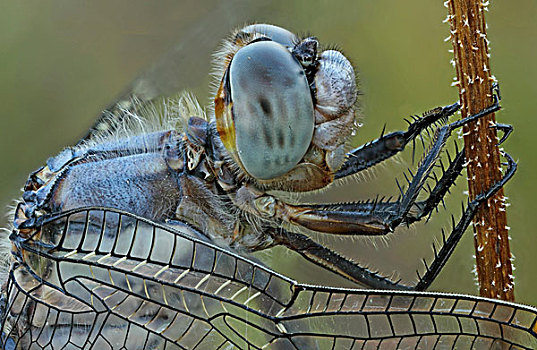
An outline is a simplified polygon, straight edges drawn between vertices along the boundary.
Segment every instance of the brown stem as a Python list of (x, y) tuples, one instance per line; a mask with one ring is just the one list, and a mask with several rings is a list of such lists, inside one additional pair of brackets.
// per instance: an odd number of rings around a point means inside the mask
[[(451, 35), (456, 67), (460, 99), (462, 106), (462, 117), (476, 113), (493, 103), (492, 92), (493, 79), (490, 70), (483, 1), (477, 0), (447, 0), (449, 15), (448, 19), (451, 24)], [(509, 246), (504, 194), (503, 189), (480, 208), (474, 220), (474, 240), (476, 251), (476, 264), (481, 296), (513, 301), (514, 297), (511, 257)], [(464, 128), (465, 153), (468, 163), (467, 171), (470, 200), (501, 178), (500, 154), (497, 143), (496, 129), (490, 127), (496, 122), (493, 114)]]

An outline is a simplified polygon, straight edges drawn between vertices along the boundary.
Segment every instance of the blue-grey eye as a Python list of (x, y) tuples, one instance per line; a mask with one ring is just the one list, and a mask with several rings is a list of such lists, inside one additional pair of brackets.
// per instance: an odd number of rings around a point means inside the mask
[(302, 67), (286, 48), (274, 41), (259, 41), (246, 46), (238, 51), (232, 59), (229, 69), (229, 87), (231, 94), (231, 110), (223, 115), (232, 118), (224, 123), (234, 135), (234, 141), (226, 146), (239, 162), (243, 169), (250, 175), (259, 179), (266, 180), (275, 178), (286, 173), (296, 166), (305, 154), (311, 142), (314, 128), (314, 115), (313, 104), (308, 82)]
[(295, 44), (299, 42), (299, 40), (296, 35), (289, 31), (283, 28), (276, 26), (268, 24), (255, 24), (244, 27), (240, 32), (249, 33), (257, 33), (262, 35), (286, 47), (294, 47)]

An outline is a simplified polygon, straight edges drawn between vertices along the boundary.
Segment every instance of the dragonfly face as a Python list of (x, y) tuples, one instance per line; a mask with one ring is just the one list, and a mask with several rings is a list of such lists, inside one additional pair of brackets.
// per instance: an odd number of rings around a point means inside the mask
[(323, 187), (332, 182), (334, 173), (343, 164), (345, 143), (354, 129), (354, 106), (357, 94), (354, 71), (351, 64), (340, 52), (332, 50), (317, 52), (319, 45), (315, 38), (300, 39), (284, 29), (267, 25), (251, 25), (234, 33), (222, 54), (221, 68), (223, 76), (215, 98), (215, 115), (217, 130), (224, 145), (235, 161), (250, 179), (262, 188), (296, 191), (308, 191)]
[[(411, 286), (380, 276), (312, 240), (302, 232), (310, 230), (331, 234), (376, 235), (389, 233), (402, 224), (410, 224), (430, 214), (461, 172), (465, 154), (459, 151), (423, 201), (417, 199), (451, 131), (498, 108), (498, 105), (460, 122), (443, 125), (458, 108), (458, 104), (432, 110), (410, 124), (408, 130), (387, 134), (344, 155), (344, 145), (353, 128), (356, 91), (354, 72), (348, 60), (336, 50), (321, 51), (315, 38), (298, 38), (287, 30), (269, 25), (251, 25), (233, 33), (218, 56), (219, 76), (214, 119), (207, 120), (202, 109), (188, 97), (165, 105), (163, 116), (153, 112), (144, 120), (143, 111), (152, 110), (151, 101), (130, 101), (106, 110), (86, 139), (47, 161), (46, 165), (30, 175), (15, 213), (11, 244), (12, 265), (0, 301), (2, 317), (2, 346), (6, 349), (97, 349), (318, 348), (471, 348), (509, 345), (515, 348), (533, 348), (537, 343), (535, 336), (536, 309), (464, 296), (411, 292), (352, 290), (301, 285), (244, 256), (250, 252), (282, 244), (311, 261), (357, 283), (376, 288), (424, 290), (436, 277), (483, 199), (489, 198), (513, 175), (516, 165), (507, 154), (508, 167), (504, 178), (471, 203), (419, 282)], [(392, 156), (430, 127), (435, 129), (435, 138), (406, 189), (397, 200), (333, 204), (292, 204), (278, 197), (272, 190), (296, 192), (322, 188), (336, 180), (359, 172)], [(182, 133), (170, 126), (176, 117), (187, 119)], [(143, 132), (133, 132), (141, 122)], [(147, 121), (159, 118), (158, 126)]]

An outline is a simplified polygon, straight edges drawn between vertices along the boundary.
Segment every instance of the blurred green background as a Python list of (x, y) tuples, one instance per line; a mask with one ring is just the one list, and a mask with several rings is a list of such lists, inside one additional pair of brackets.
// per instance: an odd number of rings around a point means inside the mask
[[(151, 80), (152, 74), (147, 75), (150, 84), (164, 90), (189, 88), (205, 104), (209, 103), (209, 78), (211, 54), (229, 31), (246, 23), (265, 22), (282, 26), (299, 33), (313, 33), (324, 43), (334, 44), (341, 48), (356, 66), (359, 78), (362, 127), (352, 142), (357, 145), (377, 137), (386, 122), (388, 131), (404, 128), (403, 117), (457, 101), (457, 89), (450, 86), (455, 72), (451, 65), (450, 42), (445, 42), (450, 27), (443, 22), (447, 13), (441, 1), (414, 0), (400, 1), (266, 1), (262, 2), (220, 1), (115, 1), (69, 1), (28, 2), (4, 1), (0, 4), (0, 206), (5, 207), (18, 196), (28, 174), (66, 146), (74, 144), (87, 130), (98, 113), (125, 89), (131, 82), (162, 56), (170, 65), (170, 71)], [(512, 250), (515, 256), (517, 301), (537, 305), (535, 272), (537, 244), (537, 216), (534, 212), (537, 189), (533, 175), (537, 170), (537, 158), (531, 149), (537, 128), (533, 105), (536, 96), (537, 28), (537, 1), (522, 0), (515, 2), (493, 2), (487, 15), (492, 71), (501, 83), (504, 110), (496, 116), (500, 122), (514, 124), (515, 132), (504, 146), (519, 162), (519, 172), (505, 190), (511, 204), (508, 214)], [(320, 241), (334, 246), (358, 260), (380, 268), (386, 274), (395, 274), (411, 281), (422, 258), (432, 259), (431, 243), (449, 222), (448, 212), (442, 210), (428, 224), (397, 232), (389, 237), (380, 239), (331, 240), (327, 237), (317, 237)], [(319, 198), (327, 200), (352, 200), (397, 193), (394, 178), (412, 164), (409, 157), (401, 157), (396, 161), (370, 172), (366, 178), (324, 193)], [(473, 237), (469, 232), (433, 286), (433, 290), (476, 294), (473, 270)], [(303, 282), (350, 286), (347, 282), (302, 261), (293, 254), (276, 249), (259, 255), (267, 264)], [(466, 184), (461, 178), (447, 206), (458, 215)]]

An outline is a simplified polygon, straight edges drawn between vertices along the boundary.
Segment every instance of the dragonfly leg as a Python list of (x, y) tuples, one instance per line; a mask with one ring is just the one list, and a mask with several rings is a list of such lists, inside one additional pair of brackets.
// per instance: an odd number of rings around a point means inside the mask
[[(433, 174), (432, 170), (438, 161), (445, 144), (452, 131), (489, 114), (499, 109), (499, 97), (494, 93), (495, 103), (491, 106), (473, 115), (438, 128), (435, 133), (433, 143), (422, 159), (416, 172), (408, 182), (409, 184), (406, 192), (401, 191), (401, 195), (397, 201), (392, 204), (384, 205), (377, 207), (377, 201), (373, 202), (373, 206), (368, 212), (364, 212), (360, 206), (346, 205), (331, 205), (299, 206), (300, 210), (289, 217), (289, 221), (316, 231), (339, 234), (385, 234), (391, 232), (401, 224), (409, 224), (419, 220), (430, 213), (444, 197), (463, 168), (464, 157), (463, 153), (458, 153), (444, 172), (442, 179), (438, 180), (428, 199), (421, 203), (416, 203), (416, 199), (424, 187), (426, 180)], [(495, 126), (506, 133), (500, 142), (504, 141), (505, 137), (509, 135), (510, 129), (501, 124)], [(444, 106), (443, 110), (449, 108)], [(456, 105), (451, 105), (452, 109)], [(418, 121), (422, 121), (426, 116)], [(443, 169), (443, 164), (440, 160)]]
[[(265, 193), (255, 193), (246, 187), (238, 191), (237, 199), (241, 198), (241, 207), (268, 217), (291, 223), (318, 232), (348, 235), (383, 235), (393, 231), (398, 226), (402, 224), (409, 225), (427, 216), (436, 208), (462, 171), (465, 163), (464, 151), (458, 152), (445, 170), (442, 164), (443, 173), (440, 179), (436, 179), (436, 185), (429, 192), (428, 198), (422, 201), (416, 201), (419, 193), (423, 190), (427, 179), (433, 176), (433, 170), (439, 161), (440, 155), (452, 131), (484, 116), (499, 108), (498, 99), (494, 105), (474, 115), (438, 128), (431, 146), (422, 159), (416, 172), (409, 181), (408, 189), (395, 201), (374, 200), (370, 202), (335, 204), (291, 205)], [(373, 287), (406, 289), (408, 287), (392, 281), (366, 269), (311, 240), (308, 236), (280, 231), (271, 234), (278, 243), (296, 251), (308, 260), (351, 280)], [(484, 190), (482, 194), (469, 204), (462, 217), (453, 230), (439, 253), (435, 253), (435, 259), (415, 288), (426, 289), (437, 275), (449, 257), (460, 238), (470, 223), (479, 205), (491, 196), (511, 178), (516, 168), (516, 163), (506, 154), (508, 161), (508, 169), (505, 176), (490, 188)], [(512, 129), (501, 124), (495, 126), (504, 132), (501, 143)]]
[[(464, 150), (457, 152), (456, 150), (456, 155), (453, 159), (449, 158), (449, 166), (445, 169), (442, 163), (441, 164), (443, 174), (439, 180), (434, 172), (432, 175), (434, 175), (436, 183), (432, 189), (428, 188), (429, 195), (426, 200), (414, 203), (414, 207), (407, 214), (403, 220), (403, 223), (409, 225), (420, 220), (424, 217), (430, 217), (433, 210), (437, 207), (451, 187), (464, 168), (465, 159)], [(503, 143), (508, 137), (512, 133), (513, 129), (511, 125), (501, 124), (497, 123), (494, 127), (504, 132), (498, 144), (499, 145)]]
[(502, 179), (491, 186), (488, 190), (484, 191), (473, 200), (468, 202), (466, 209), (463, 208), (463, 214), (456, 225), (452, 216), (453, 224), (452, 231), (448, 237), (443, 236), (443, 243), (442, 248), (437, 252), (435, 248), (435, 258), (431, 264), (425, 264), (426, 268), (426, 272), (423, 276), (417, 275), (421, 278), (415, 288), (417, 290), (423, 290), (427, 289), (437, 276), (453, 252), (456, 246), (472, 220), (480, 205), (493, 196), (497, 191), (503, 187), (508, 180), (512, 178), (517, 168), (517, 164), (509, 154), (505, 153), (503, 155), (507, 160), (507, 169)]
[(411, 287), (392, 280), (366, 268), (351, 260), (342, 256), (328, 248), (316, 242), (307, 236), (303, 234), (291, 232), (284, 229), (280, 229), (274, 228), (269, 234), (274, 238), (276, 242), (296, 252), (309, 261), (315, 264), (325, 268), (345, 278), (357, 283), (376, 289), (392, 289), (411, 290), (415, 288)]
[(457, 103), (443, 107), (436, 108), (428, 112), (424, 113), (422, 117), (415, 117), (413, 122), (407, 121), (409, 124), (407, 131), (397, 131), (384, 135), (384, 130), (379, 138), (373, 141), (367, 143), (351, 151), (347, 155), (347, 160), (335, 174), (336, 179), (355, 174), (361, 171), (369, 168), (403, 151), (408, 143), (413, 142), (423, 132), (428, 130), (436, 124), (445, 122), (449, 116), (453, 115), (461, 106)]
[[(463, 209), (463, 215), (456, 224), (453, 218), (453, 229), (449, 236), (443, 238), (443, 246), (438, 252), (435, 248), (435, 257), (432, 263), (426, 266), (426, 272), (419, 280), (416, 285), (410, 286), (392, 280), (368, 269), (349, 259), (344, 257), (314, 241), (304, 234), (290, 232), (283, 229), (273, 229), (269, 234), (274, 238), (276, 242), (298, 253), (307, 260), (315, 264), (328, 269), (337, 274), (352, 281), (362, 284), (372, 288), (414, 290), (426, 290), (437, 276), (453, 252), (460, 239), (470, 224), (479, 206), (497, 192), (514, 174), (517, 167), (516, 163), (509, 154), (503, 154), (507, 159), (507, 169), (502, 179), (480, 194)], [(397, 203), (391, 202), (377, 203), (378, 211), (390, 212)], [(365, 211), (371, 207), (371, 203), (358, 203), (360, 210)], [(423, 206), (427, 206), (427, 201), (422, 201)], [(442, 183), (442, 179), (437, 183)]]
[[(355, 149), (347, 154), (347, 160), (335, 174), (335, 179), (337, 179), (352, 175), (369, 168), (391, 157), (404, 150), (407, 144), (411, 142), (414, 143), (416, 139), (423, 131), (427, 131), (436, 124), (445, 122), (449, 116), (453, 115), (461, 106), (457, 103), (443, 107), (436, 108), (428, 112), (424, 113), (422, 117), (415, 117), (413, 122), (407, 121), (409, 124), (407, 131), (399, 131), (384, 135), (373, 141), (365, 144)], [(499, 103), (500, 99), (499, 90), (496, 86), (492, 91), (492, 95), (495, 103), (476, 114), (459, 121), (452, 123), (452, 128), (457, 128), (467, 123), (499, 110), (501, 107)], [(497, 124), (497, 128), (502, 130), (506, 133), (500, 142), (503, 142), (510, 132), (504, 124)]]
[[(464, 149), (463, 151), (458, 152), (453, 160), (450, 159), (450, 166), (446, 169), (442, 168), (443, 174), (441, 178), (437, 179), (434, 173), (436, 183), (434, 187), (428, 189), (429, 195), (427, 199), (414, 204), (415, 207), (410, 214), (405, 217), (404, 222), (408, 225), (421, 219), (426, 216), (429, 218), (433, 210), (437, 207), (454, 182), (461, 172), (464, 167), (465, 160)], [(510, 125), (497, 123), (493, 127), (503, 132), (504, 132), (498, 143), (498, 145), (502, 144), (512, 132), (514, 128)], [(506, 157), (510, 157), (508, 154)]]
[[(339, 204), (298, 205), (309, 218), (317, 217), (321, 220), (330, 221), (332, 227), (324, 230), (306, 222), (306, 218), (298, 218), (295, 222), (314, 230), (329, 233), (347, 234), (351, 235), (360, 234), (383, 234), (391, 232), (397, 226), (401, 224), (409, 225), (431, 214), (434, 209), (438, 206), (463, 169), (465, 160), (464, 151), (460, 151), (447, 168), (443, 170), (443, 175), (438, 179), (435, 174), (436, 182), (434, 187), (428, 189), (429, 195), (424, 201), (415, 201), (417, 186), (413, 186), (396, 201), (370, 200), (363, 202)], [(355, 228), (358, 222), (366, 221), (370, 224), (377, 221), (379, 230), (372, 232)], [(339, 223), (341, 227), (337, 232), (335, 228)], [(406, 201), (410, 204), (403, 206)]]
[[(436, 181), (434, 188), (429, 190), (429, 198), (421, 202), (416, 202), (418, 196), (425, 186), (427, 179), (434, 175), (433, 169), (437, 163), (446, 142), (454, 130), (480, 118), (499, 108), (497, 97), (494, 105), (476, 114), (455, 122), (442, 126), (435, 131), (433, 143), (422, 159), (416, 172), (409, 181), (406, 192), (401, 191), (401, 196), (394, 202), (375, 201), (366, 203), (303, 205), (291, 205), (279, 200), (268, 194), (239, 196), (244, 198), (249, 207), (261, 214), (270, 217), (274, 217), (318, 232), (353, 235), (381, 235), (393, 232), (396, 227), (402, 224), (411, 224), (430, 214), (442, 200), (463, 169), (464, 161), (464, 154), (459, 151), (448, 167), (446, 171), (441, 160), (439, 162), (443, 170), (442, 178)], [(511, 130), (500, 124), (498, 128), (505, 132), (502, 142)]]
[(417, 170), (410, 180), (406, 192), (401, 191), (400, 197), (394, 202), (375, 201), (363, 203), (306, 205), (294, 206), (289, 205), (293, 210), (288, 209), (283, 213), (291, 213), (283, 219), (315, 231), (337, 234), (358, 235), (380, 235), (392, 232), (401, 224), (410, 224), (419, 220), (432, 211), (442, 199), (463, 169), (464, 155), (460, 153), (451, 161), (448, 169), (444, 171), (443, 176), (438, 180), (434, 189), (430, 190), (429, 198), (422, 202), (416, 202), (417, 197), (424, 187), (427, 179), (432, 176), (434, 167), (452, 130), (449, 124), (436, 130), (434, 143), (421, 161)]

